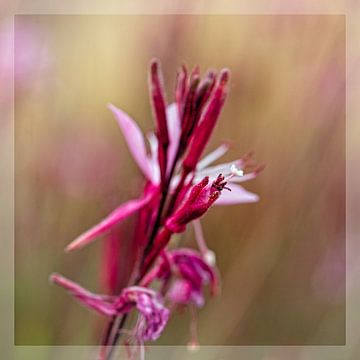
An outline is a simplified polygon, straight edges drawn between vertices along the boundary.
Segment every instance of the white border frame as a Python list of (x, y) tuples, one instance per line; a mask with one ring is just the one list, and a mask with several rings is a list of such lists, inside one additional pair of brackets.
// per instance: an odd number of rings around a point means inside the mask
[[(313, 1), (309, 0), (245, 0), (241, 1), (191, 0), (125, 0), (121, 1), (113, 0), (105, 1), (63, 0), (53, 1), (39, 0), (17, 1), (16, 8), (10, 3), (1, 5), (9, 20), (13, 22), (15, 14), (63, 15), (78, 14), (227, 14), (257, 15), (264, 14), (270, 15), (285, 14), (341, 14), (346, 16), (346, 136), (346, 223), (347, 237), (346, 241), (347, 257), (346, 267), (347, 273), (346, 346), (203, 346), (197, 354), (188, 354), (184, 346), (155, 346), (150, 348), (146, 359), (186, 359), (240, 359), (249, 360), (253, 359), (272, 360), (282, 359), (311, 360), (343, 360), (358, 359), (360, 351), (360, 243), (357, 237), (360, 232), (360, 196), (359, 185), (360, 171), (358, 167), (360, 163), (360, 128), (358, 120), (360, 109), (358, 102), (360, 98), (360, 74), (356, 66), (360, 65), (360, 5), (356, 6), (356, 1), (326, 0)], [(0, 340), (3, 358), (8, 359), (15, 358), (20, 360), (25, 359), (96, 359), (97, 347), (85, 346), (14, 346), (14, 321), (13, 316), (14, 292), (14, 258), (13, 254), (14, 226), (14, 107), (1, 112), (2, 116), (0, 151), (0, 227), (1, 231), (0, 274), (11, 278), (10, 287), (1, 289), (1, 294), (6, 293), (10, 296), (0, 298), (1, 321), (0, 330)], [(13, 97), (14, 83), (8, 84), (9, 96)], [(9, 51), (13, 54), (13, 46)]]

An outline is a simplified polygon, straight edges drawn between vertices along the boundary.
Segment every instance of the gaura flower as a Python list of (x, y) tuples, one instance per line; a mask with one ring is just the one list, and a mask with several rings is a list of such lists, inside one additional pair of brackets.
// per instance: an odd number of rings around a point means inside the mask
[(204, 296), (204, 287), (209, 283), (211, 295), (216, 295), (219, 291), (219, 278), (217, 269), (208, 263), (200, 253), (192, 249), (184, 248), (167, 251), (163, 251), (159, 260), (153, 268), (143, 279), (141, 285), (145, 287), (149, 286), (155, 279), (161, 283), (160, 291), (173, 307), (181, 307), (188, 306), (190, 311), (191, 318), (190, 327), (191, 340), (189, 343), (189, 349), (194, 349), (198, 346), (197, 333), (197, 313), (196, 308), (202, 307), (205, 301)]
[[(165, 296), (173, 303), (177, 305), (186, 305), (193, 304), (201, 308), (204, 304), (204, 300), (203, 289), (206, 284), (210, 284), (210, 290), (212, 295), (218, 294), (219, 288), (219, 278), (216, 268), (208, 264), (200, 253), (192, 249), (186, 248), (182, 248), (169, 251), (164, 251), (157, 264), (144, 278), (140, 285), (145, 287), (150, 285), (156, 279), (163, 282), (163, 288), (170, 286)], [(173, 281), (171, 285), (168, 282)]]
[(206, 177), (197, 184), (193, 186), (181, 204), (176, 209), (173, 214), (168, 217), (163, 227), (156, 237), (152, 247), (147, 255), (142, 268), (140, 271), (141, 277), (147, 272), (156, 258), (168, 243), (172, 234), (184, 232), (187, 224), (203, 215), (216, 201), (220, 196), (224, 189), (230, 190), (226, 187), (227, 183), (227, 179), (232, 179), (239, 170), (233, 167), (233, 173), (225, 179), (225, 177), (220, 174), (216, 179), (210, 183), (209, 181), (209, 177)]
[[(155, 131), (147, 134), (149, 153), (143, 134), (134, 120), (127, 114), (113, 105), (109, 105), (122, 131), (130, 151), (146, 180), (142, 195), (119, 206), (98, 224), (77, 238), (66, 247), (67, 252), (91, 243), (96, 237), (112, 230), (114, 226), (135, 212), (139, 212), (131, 249), (133, 262), (128, 286), (116, 296), (97, 295), (89, 292), (71, 281), (57, 274), (52, 276), (52, 280), (69, 291), (78, 301), (101, 314), (111, 317), (103, 340), (102, 357), (111, 358), (112, 348), (107, 353), (106, 346), (116, 344), (121, 333), (130, 334), (141, 347), (142, 355), (144, 341), (158, 339), (167, 322), (170, 312), (163, 304), (163, 296), (174, 306), (188, 306), (192, 312), (192, 345), (196, 345), (195, 309), (204, 305), (204, 286), (209, 284), (212, 295), (217, 292), (219, 283), (215, 262), (215, 255), (206, 245), (199, 220), (214, 204), (226, 205), (258, 201), (258, 196), (244, 189), (239, 183), (255, 178), (263, 167), (255, 167), (250, 153), (234, 161), (217, 165), (212, 164), (228, 151), (228, 147), (225, 143), (200, 160), (216, 124), (228, 93), (229, 70), (223, 69), (218, 75), (211, 70), (201, 80), (197, 66), (189, 76), (184, 66), (178, 73), (175, 94), (175, 103), (168, 106), (166, 101), (160, 67), (157, 61), (153, 61), (150, 67), (149, 78), (150, 98), (156, 126)], [(109, 241), (105, 255), (104, 280), (113, 295), (120, 287), (118, 273), (119, 241)], [(200, 252), (190, 249), (166, 250), (172, 234), (184, 232), (189, 223), (193, 223)], [(127, 315), (132, 309), (138, 310), (138, 318), (135, 326), (130, 333), (123, 328)], [(159, 293), (147, 288), (156, 278), (162, 285)], [(116, 321), (120, 316), (122, 321)]]
[(111, 296), (94, 294), (83, 288), (74, 282), (58, 274), (52, 274), (50, 280), (56, 284), (64, 288), (82, 304), (86, 307), (96, 311), (101, 315), (112, 316), (126, 314), (135, 308), (138, 312), (138, 318), (133, 333), (134, 337), (141, 343), (150, 340), (156, 340), (160, 335), (167, 323), (169, 316), (169, 310), (163, 305), (163, 301), (160, 295), (153, 290), (144, 287), (136, 286), (127, 287), (122, 290), (119, 296)]
[[(149, 204), (160, 192), (169, 177), (169, 193), (182, 192), (184, 196), (192, 183), (200, 182), (204, 177), (208, 177), (210, 182), (215, 180), (219, 173), (228, 176), (232, 165), (244, 171), (253, 165), (249, 154), (240, 159), (214, 166), (209, 166), (228, 151), (228, 145), (223, 144), (199, 161), (201, 155), (216, 124), (217, 119), (226, 97), (226, 85), (228, 81), (228, 70), (222, 70), (217, 84), (215, 73), (210, 71), (201, 83), (199, 78), (198, 69), (194, 70), (189, 79), (184, 68), (179, 72), (176, 93), (176, 102), (166, 107), (158, 65), (155, 61), (151, 66), (150, 75), (150, 94), (153, 106), (154, 117), (157, 121), (157, 131), (147, 133), (147, 139), (149, 143), (150, 153), (146, 150), (145, 139), (139, 127), (133, 119), (122, 110), (110, 104), (109, 108), (113, 113), (123, 134), (131, 154), (148, 182), (148, 190), (142, 197), (125, 202), (113, 211), (99, 223), (78, 237), (66, 247), (66, 252), (78, 249), (88, 244), (126, 218)], [(258, 167), (246, 174), (229, 179), (227, 187), (232, 191), (226, 192), (216, 201), (216, 205), (225, 205), (255, 202), (259, 199), (257, 195), (244, 189), (239, 183), (255, 178), (262, 168)], [(176, 160), (185, 154), (181, 169), (180, 162), (176, 164)], [(170, 211), (174, 208), (176, 204), (171, 204)], [(183, 188), (186, 183), (188, 187)]]

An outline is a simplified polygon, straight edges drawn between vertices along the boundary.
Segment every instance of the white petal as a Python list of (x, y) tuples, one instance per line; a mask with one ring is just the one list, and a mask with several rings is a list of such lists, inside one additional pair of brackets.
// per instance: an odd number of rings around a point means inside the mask
[(171, 167), (175, 157), (180, 139), (181, 131), (181, 127), (180, 120), (176, 103), (171, 103), (167, 108), (167, 123), (170, 143), (168, 149), (168, 166), (167, 171), (170, 171), (170, 167)]
[(256, 202), (260, 199), (258, 195), (248, 191), (239, 185), (230, 182), (226, 185), (232, 190), (230, 191), (224, 189), (221, 194), (219, 198), (215, 203), (215, 205), (230, 205), (234, 204), (247, 203)]
[(232, 165), (239, 166), (239, 160), (234, 161), (217, 165), (210, 167), (208, 167), (200, 171), (197, 171), (196, 174), (195, 182), (205, 177), (205, 176), (209, 176), (211, 180), (215, 179), (219, 174), (221, 174), (225, 176), (231, 174), (230, 170)]
[(155, 184), (159, 184), (160, 182), (160, 172), (158, 160), (158, 141), (156, 136), (154, 132), (150, 132), (147, 134), (147, 138), (149, 142), (150, 146), (151, 154), (150, 161), (152, 169), (153, 183)]
[(203, 169), (218, 159), (222, 156), (228, 151), (229, 147), (229, 145), (225, 144), (223, 144), (221, 145), (213, 151), (204, 157), (197, 165), (197, 170), (201, 170)]

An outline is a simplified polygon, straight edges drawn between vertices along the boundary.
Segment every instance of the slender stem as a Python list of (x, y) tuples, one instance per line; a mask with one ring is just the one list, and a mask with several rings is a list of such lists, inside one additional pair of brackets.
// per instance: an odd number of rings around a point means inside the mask
[(177, 200), (179, 194), (184, 184), (186, 178), (188, 174), (188, 172), (184, 170), (181, 175), (180, 181), (179, 182), (171, 198), (167, 209), (166, 216), (166, 217), (170, 216), (173, 210)]
[(116, 320), (117, 316), (115, 315), (111, 317), (111, 319), (108, 324), (104, 333), (102, 343), (102, 348), (104, 349), (105, 355), (106, 353), (106, 347), (109, 342), (109, 339), (112, 331), (111, 331)]
[[(112, 341), (111, 340), (111, 345), (106, 357), (105, 360), (110, 360), (114, 350), (114, 347), (118, 340), (120, 336), (121, 332), (121, 330), (125, 324), (126, 320), (127, 320), (128, 314), (124, 314), (122, 317), (120, 322), (117, 328), (117, 330)], [(114, 327), (115, 324), (113, 324), (112, 328)], [(111, 330), (110, 332), (113, 333), (112, 329)]]
[[(150, 235), (149, 240), (145, 248), (142, 258), (140, 262), (140, 269), (149, 252), (159, 229), (161, 224), (161, 220), (167, 197), (170, 184), (175, 171), (176, 165), (181, 154), (181, 150), (179, 146), (171, 168), (165, 185), (162, 193), (156, 217), (152, 231)], [(115, 346), (119, 339), (121, 330), (125, 323), (127, 318), (127, 314), (124, 314), (117, 328), (117, 330), (114, 336), (110, 342), (110, 337), (113, 332), (116, 325), (116, 317), (112, 318), (107, 327), (104, 338), (104, 346), (110, 346), (110, 349), (106, 357), (106, 360), (110, 360)], [(141, 280), (140, 276), (135, 280), (135, 284), (139, 283)]]
[(152, 246), (154, 241), (161, 222), (162, 213), (164, 208), (167, 196), (167, 192), (166, 187), (165, 189), (162, 193), (161, 197), (157, 214), (155, 220), (154, 225), (147, 244), (144, 251), (141, 262), (140, 263), (140, 268), (141, 267)]
[[(143, 254), (142, 259), (140, 263), (140, 269), (142, 265), (152, 246), (155, 239), (157, 233), (161, 224), (161, 221), (165, 205), (169, 191), (170, 184), (175, 171), (176, 165), (180, 156), (181, 152), (181, 146), (179, 146), (171, 168), (165, 185), (163, 189), (162, 194), (160, 201), (158, 210), (152, 231), (150, 235), (149, 240)], [(138, 279), (138, 281), (140, 280), (142, 279)]]

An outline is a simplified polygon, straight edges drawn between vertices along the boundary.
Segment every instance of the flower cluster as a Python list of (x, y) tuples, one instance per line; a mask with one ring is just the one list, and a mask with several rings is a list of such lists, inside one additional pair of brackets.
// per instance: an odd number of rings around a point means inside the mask
[[(84, 305), (111, 319), (103, 343), (107, 347), (116, 344), (121, 333), (125, 331), (124, 326), (127, 314), (132, 310), (138, 311), (138, 319), (131, 333), (138, 344), (157, 339), (166, 325), (170, 311), (166, 307), (190, 306), (201, 307), (204, 303), (203, 285), (210, 284), (211, 293), (215, 294), (219, 287), (218, 273), (215, 267), (215, 255), (206, 245), (199, 220), (212, 206), (254, 202), (258, 200), (258, 196), (244, 189), (239, 183), (255, 178), (262, 168), (253, 162), (250, 153), (229, 163), (212, 166), (215, 161), (227, 152), (229, 145), (223, 144), (201, 159), (203, 153), (217, 122), (228, 92), (229, 71), (225, 69), (218, 74), (211, 70), (202, 79), (197, 67), (189, 74), (185, 66), (178, 71), (174, 103), (167, 105), (159, 63), (155, 60), (150, 64), (149, 79), (150, 96), (156, 127), (155, 131), (147, 134), (150, 150), (149, 154), (142, 131), (128, 114), (113, 105), (109, 106), (117, 121), (133, 157), (146, 179), (142, 195), (119, 206), (100, 222), (74, 240), (66, 247), (66, 251), (73, 251), (89, 244), (101, 235), (108, 234), (124, 219), (137, 213), (137, 224), (133, 244), (135, 259), (129, 284), (117, 294), (105, 295), (95, 295), (69, 280), (56, 274), (51, 277), (52, 281), (64, 288)], [(168, 250), (168, 244), (173, 234), (184, 232), (189, 223), (193, 223), (200, 252), (190, 249)], [(110, 289), (115, 292), (118, 267), (113, 258), (118, 250), (117, 244), (113, 251), (106, 251), (108, 258), (105, 278), (111, 279)], [(160, 290), (156, 291), (150, 288), (155, 280), (161, 283)], [(103, 358), (110, 358), (112, 352), (104, 352)]]

